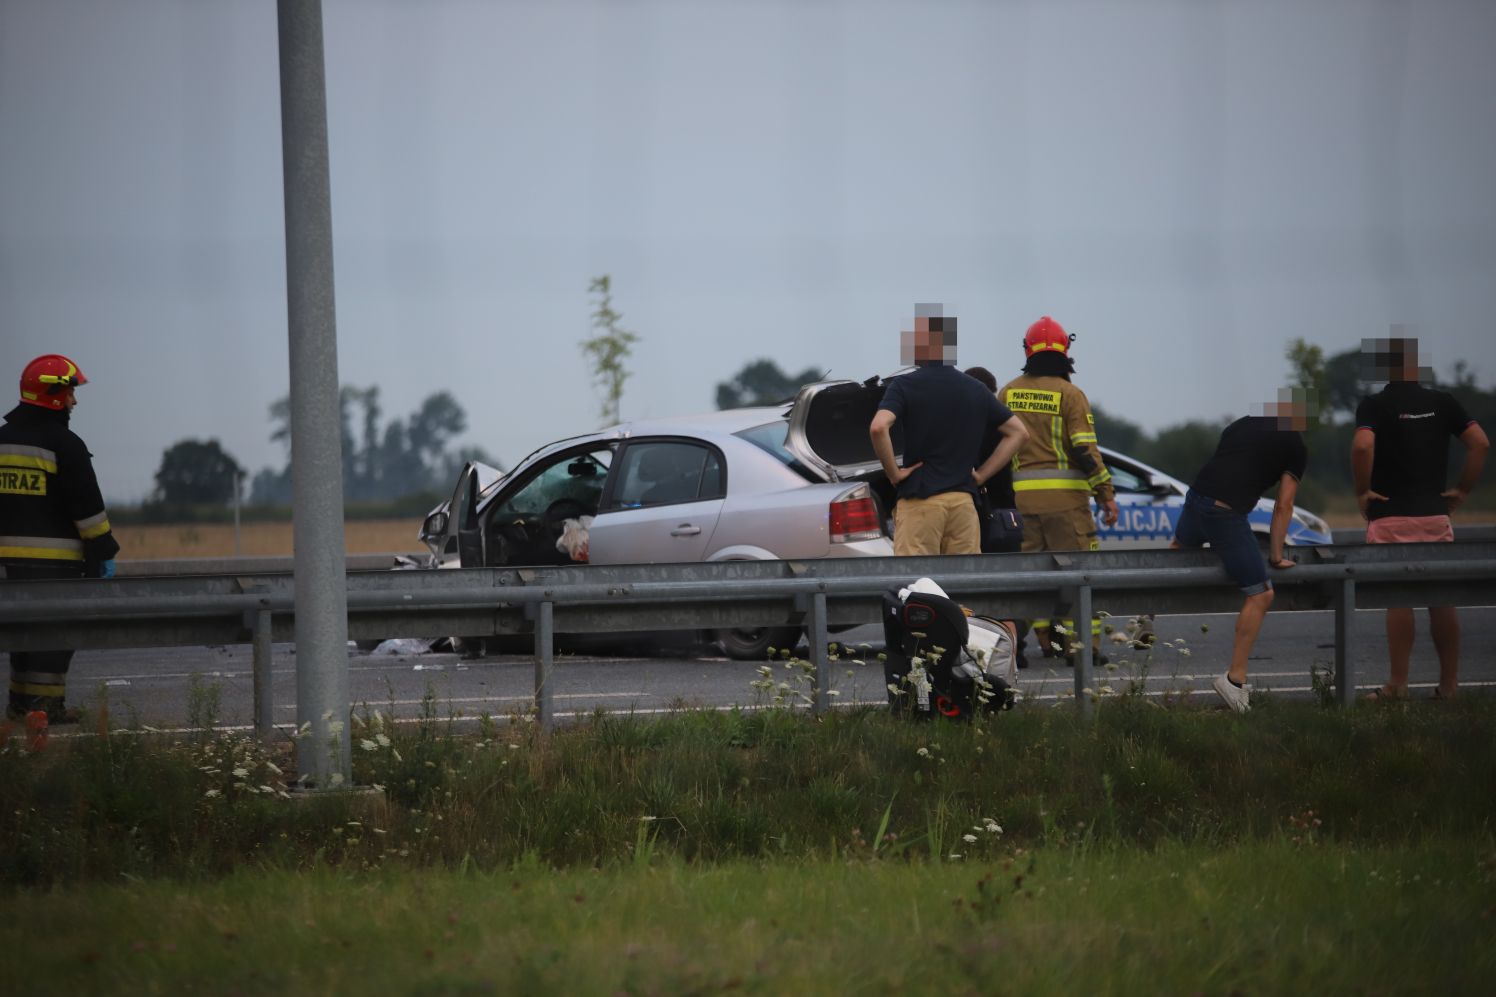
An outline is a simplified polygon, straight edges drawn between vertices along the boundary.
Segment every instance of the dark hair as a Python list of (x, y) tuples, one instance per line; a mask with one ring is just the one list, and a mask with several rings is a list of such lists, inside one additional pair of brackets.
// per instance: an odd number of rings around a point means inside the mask
[(953, 346), (957, 344), (957, 318), (953, 316), (931, 316), (928, 320), (931, 333), (941, 333), (941, 341), (943, 346)]
[(997, 388), (997, 384), (995, 376), (985, 367), (978, 366), (974, 366), (965, 370), (965, 374), (972, 377), (984, 385), (989, 391), (996, 392)]
[(1054, 351), (1046, 350), (1032, 354), (1027, 360), (1023, 368), (1023, 373), (1033, 376), (1056, 376), (1068, 380), (1074, 371), (1074, 363), (1067, 355)]

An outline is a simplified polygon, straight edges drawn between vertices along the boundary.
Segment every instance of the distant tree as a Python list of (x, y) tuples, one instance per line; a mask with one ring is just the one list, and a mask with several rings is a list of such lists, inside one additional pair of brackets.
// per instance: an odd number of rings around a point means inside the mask
[(461, 448), (447, 456), (445, 464), (438, 476), (438, 480), (448, 483), (449, 486), (455, 483), (457, 476), (469, 461), (482, 463), (501, 471), (505, 470), (503, 464), (480, 447), (470, 446)]
[(1093, 404), (1092, 409), (1099, 444), (1142, 460), (1141, 452), (1147, 441), (1147, 433), (1137, 424), (1118, 416)]
[(411, 449), (429, 462), (437, 461), (443, 455), (450, 440), (467, 429), (466, 413), (449, 392), (441, 391), (427, 397), (416, 412), (411, 415), (407, 424), (407, 433)]
[(248, 504), (260, 506), (286, 506), (292, 502), (292, 490), (289, 465), (279, 470), (265, 466), (255, 473), (251, 481)]
[(1367, 392), (1370, 385), (1362, 379), (1363, 369), (1359, 347), (1330, 355), (1324, 363), (1324, 395), (1322, 402), (1325, 412), (1333, 419), (1352, 416), (1361, 399)]
[(772, 360), (761, 358), (745, 365), (731, 380), (716, 385), (716, 404), (718, 409), (728, 409), (775, 404), (793, 399), (800, 386), (824, 379), (825, 373), (814, 367), (807, 368), (796, 375), (788, 375)]
[(176, 506), (225, 504), (233, 499), (244, 471), (235, 459), (225, 452), (217, 439), (200, 440), (184, 439), (170, 446), (163, 454), (159, 468), (155, 474), (156, 489), (153, 498), (155, 503)]
[(1326, 401), (1328, 394), (1325, 356), (1323, 349), (1300, 338), (1294, 338), (1284, 351), (1291, 368), (1291, 386), (1303, 389), (1311, 393), (1315, 405), (1320, 407), (1319, 420), (1327, 419)]
[[(462, 462), (448, 451), (453, 439), (467, 429), (466, 413), (448, 391), (433, 392), (410, 416), (384, 423), (379, 386), (361, 388), (345, 384), (339, 394), (343, 457), (344, 498), (352, 502), (390, 501), (410, 495), (446, 491)], [(266, 468), (254, 475), (250, 500), (256, 504), (286, 504), (291, 500), (290, 433), (290, 399), (281, 397), (270, 405), (271, 439), (285, 445), (288, 463), (281, 469)], [(492, 457), (483, 462), (497, 465)]]
[(600, 413), (601, 425), (606, 426), (620, 422), (620, 405), (624, 384), (630, 374), (622, 362), (631, 354), (633, 344), (639, 340), (637, 335), (621, 326), (622, 314), (612, 308), (610, 276), (606, 274), (592, 279), (588, 292), (594, 296), (591, 324), (599, 333), (579, 344), (592, 366), (594, 383), (601, 395)]
[(1142, 459), (1175, 477), (1187, 482), (1191, 480), (1214, 451), (1221, 433), (1222, 423), (1192, 420), (1161, 429), (1144, 449), (1145, 453)]

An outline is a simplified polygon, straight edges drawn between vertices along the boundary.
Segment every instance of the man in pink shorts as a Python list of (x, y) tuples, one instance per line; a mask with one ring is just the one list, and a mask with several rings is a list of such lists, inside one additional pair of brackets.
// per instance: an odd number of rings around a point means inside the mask
[[(1385, 389), (1362, 400), (1357, 410), (1351, 457), (1355, 491), (1361, 513), (1368, 522), (1367, 543), (1453, 542), (1453, 532), (1449, 516), (1467, 497), (1480, 475), (1490, 443), (1485, 433), (1453, 395), (1421, 385), (1416, 338), (1363, 340), (1362, 359), (1368, 365), (1367, 380), (1386, 380)], [(1388, 681), (1367, 697), (1378, 700), (1407, 698), (1410, 655), (1415, 633), (1413, 608), (1388, 609), (1386, 620), (1390, 664)], [(1460, 630), (1455, 606), (1430, 606), (1430, 629), (1441, 669), (1435, 698), (1448, 699), (1456, 694)], [(1467, 449), (1458, 485), (1447, 489), (1448, 438), (1457, 437)]]

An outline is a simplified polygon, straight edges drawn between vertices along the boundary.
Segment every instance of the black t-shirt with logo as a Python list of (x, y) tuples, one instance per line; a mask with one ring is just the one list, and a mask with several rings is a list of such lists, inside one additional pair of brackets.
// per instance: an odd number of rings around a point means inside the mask
[(1372, 520), (1390, 516), (1431, 516), (1448, 514), (1447, 502), (1440, 495), (1446, 488), (1450, 436), (1459, 437), (1473, 421), (1461, 403), (1449, 393), (1427, 388), (1415, 382), (1391, 382), (1381, 391), (1362, 400), (1356, 411), (1356, 429), (1370, 429), (1376, 438), (1370, 489), (1388, 497), (1388, 501), (1371, 501), (1367, 515)]
[(1276, 417), (1248, 416), (1234, 421), (1224, 429), (1215, 452), (1196, 476), (1192, 488), (1196, 493), (1228, 504), (1234, 512), (1249, 514), (1260, 498), (1279, 482), (1285, 472), (1301, 480), (1307, 467), (1307, 449), (1301, 433), (1290, 429), (1280, 429)]
[(924, 464), (898, 486), (899, 498), (924, 498), (950, 491), (976, 492), (972, 471), (990, 452), (981, 452), (985, 434), (1013, 417), (1011, 412), (982, 384), (953, 366), (935, 363), (889, 379), (879, 408), (891, 411), (904, 426), (903, 465)]

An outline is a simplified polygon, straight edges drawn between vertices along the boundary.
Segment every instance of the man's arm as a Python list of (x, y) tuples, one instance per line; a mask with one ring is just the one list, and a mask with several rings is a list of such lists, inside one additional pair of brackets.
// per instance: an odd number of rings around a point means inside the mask
[(1479, 479), (1490, 446), (1488, 438), (1477, 422), (1471, 422), (1461, 434), (1459, 438), (1466, 448), (1465, 460), (1459, 480), (1455, 488), (1442, 493), (1451, 514), (1462, 504)]
[(1351, 451), (1351, 461), (1354, 491), (1358, 507), (1363, 519), (1369, 519), (1368, 511), (1371, 501), (1387, 501), (1387, 496), (1372, 491), (1370, 486), (1375, 450), (1375, 434), (1370, 428), (1360, 427), (1354, 432)]
[(1028, 430), (1021, 419), (1014, 415), (1000, 424), (998, 428), (1001, 435), (998, 445), (980, 467), (972, 472), (978, 486), (983, 485), (1009, 462), (1029, 436)]
[(891, 436), (891, 429), (897, 417), (888, 409), (879, 409), (875, 414), (870, 425), (870, 437), (875, 452), (890, 482), (897, 486), (918, 468), (922, 462), (906, 468), (900, 468), (896, 462)]
[(59, 498), (65, 513), (72, 521), (84, 548), (86, 570), (91, 576), (112, 577), (114, 569), (113, 561), (121, 548), (114, 537), (88, 450), (80, 439), (72, 437), (59, 447)]
[(1298, 479), (1291, 473), (1284, 472), (1281, 476), (1271, 521), (1269, 543), (1269, 565), (1274, 568), (1281, 569), (1294, 567), (1294, 562), (1283, 557), (1283, 551), (1288, 525), (1292, 516), (1298, 483)]

